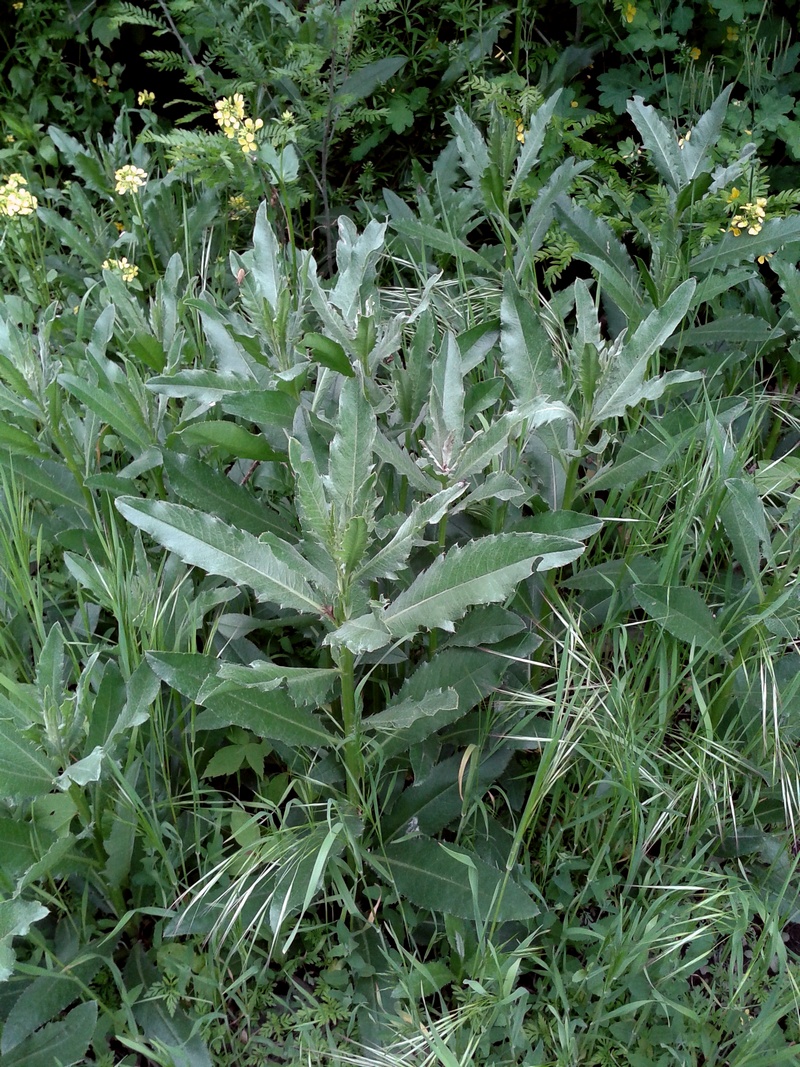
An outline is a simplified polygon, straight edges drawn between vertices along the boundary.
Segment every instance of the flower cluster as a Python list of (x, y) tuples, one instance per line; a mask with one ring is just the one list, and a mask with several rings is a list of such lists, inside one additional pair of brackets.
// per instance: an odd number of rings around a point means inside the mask
[(516, 134), (516, 140), (522, 144), (525, 142), (525, 127), (523, 119), (520, 117), (515, 122)]
[(256, 134), (263, 126), (263, 120), (259, 118), (254, 120), (245, 115), (244, 99), (242, 93), (237, 93), (230, 97), (225, 97), (217, 101), (215, 105), (217, 109), (214, 113), (214, 117), (223, 132), (230, 139), (236, 139), (243, 152), (247, 153), (254, 152), (257, 146)]
[(127, 165), (120, 168), (115, 171), (115, 190), (118, 195), (133, 194), (137, 189), (145, 185), (147, 180), (147, 173), (140, 168), (131, 165)]
[(628, 24), (632, 23), (636, 15), (637, 9), (633, 3), (629, 2), (624, 5), (623, 12), (623, 16)]
[(133, 281), (139, 275), (139, 267), (130, 263), (125, 256), (120, 259), (110, 258), (103, 261), (102, 269), (116, 272), (120, 274), (124, 282), (128, 283)]
[(758, 197), (755, 203), (748, 202), (741, 207), (738, 214), (731, 219), (730, 230), (736, 238), (744, 231), (754, 236), (761, 232), (766, 215), (767, 197)]
[(36, 209), (39, 200), (26, 189), (27, 181), (20, 173), (13, 173), (6, 178), (4, 184), (0, 186), (0, 215), (11, 217), (31, 215)]
[(155, 94), (150, 91), (143, 90), (138, 93), (137, 98), (138, 105), (141, 107), (152, 105), (155, 101)]

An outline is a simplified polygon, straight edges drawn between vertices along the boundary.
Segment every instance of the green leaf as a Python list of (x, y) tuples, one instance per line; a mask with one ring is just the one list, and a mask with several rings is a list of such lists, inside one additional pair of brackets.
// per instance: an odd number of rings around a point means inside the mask
[(206, 404), (213, 404), (228, 396), (239, 392), (252, 390), (252, 379), (238, 374), (222, 373), (209, 369), (184, 369), (168, 375), (150, 377), (147, 383), (147, 388), (157, 394), (175, 398), (191, 398)]
[(563, 90), (559, 88), (552, 96), (541, 104), (532, 118), (529, 128), (525, 132), (524, 142), (517, 158), (517, 164), (510, 184), (509, 193), (510, 198), (517, 196), (520, 186), (525, 180), (534, 166), (538, 161), (547, 126), (552, 116)]
[(760, 571), (761, 561), (764, 556), (771, 559), (771, 544), (767, 526), (765, 509), (754, 481), (741, 478), (732, 478), (725, 481), (727, 493), (720, 509), (720, 518), (733, 547), (735, 557), (741, 565), (748, 579), (756, 586), (760, 586)]
[(365, 729), (384, 731), (412, 728), (418, 720), (436, 715), (442, 711), (454, 711), (458, 709), (458, 696), (453, 688), (444, 690), (440, 689), (427, 692), (421, 700), (414, 698), (396, 702), (390, 707), (365, 719), (363, 724)]
[(103, 382), (92, 384), (85, 379), (69, 374), (60, 374), (58, 381), (65, 389), (79, 400), (103, 422), (108, 424), (134, 453), (147, 448), (155, 442), (151, 431), (140, 414), (131, 411), (132, 397), (129, 406), (123, 403), (120, 394), (112, 395), (111, 387)]
[(751, 235), (744, 232), (737, 238), (730, 231), (694, 256), (686, 268), (690, 275), (701, 274), (711, 270), (724, 270), (745, 260), (752, 262), (756, 257), (776, 252), (786, 245), (800, 241), (800, 215), (796, 214), (785, 218), (776, 218), (768, 220), (758, 235)]
[(115, 502), (118, 509), (129, 522), (146, 532), (188, 564), (200, 567), (209, 573), (223, 576), (237, 584), (249, 585), (254, 589), (259, 600), (275, 603), (281, 607), (323, 616), (325, 609), (301, 573), (278, 559), (272, 549), (250, 534), (227, 525), (218, 519), (177, 504), (126, 497)]
[(0, 720), (0, 797), (8, 798), (21, 797), (33, 797), (47, 794), (52, 789), (56, 771), (51, 761), (45, 756), (40, 747), (29, 741), (13, 723), (7, 720)]
[(635, 599), (646, 614), (672, 635), (687, 643), (694, 644), (698, 650), (708, 650), (715, 653), (723, 653), (724, 647), (721, 632), (716, 620), (700, 594), (689, 586), (635, 585), (633, 591)]
[(371, 405), (364, 395), (361, 383), (353, 377), (343, 383), (340, 394), (338, 427), (330, 448), (328, 483), (333, 501), (338, 505), (340, 523), (344, 524), (353, 515), (363, 514), (372, 491), (370, 475), (373, 469), (373, 444), (377, 430), (376, 417)]
[(215, 675), (219, 666), (218, 661), (210, 656), (194, 653), (147, 652), (147, 662), (155, 675), (174, 689), (195, 702), (204, 684), (208, 678)]
[(286, 288), (285, 276), (282, 270), (282, 249), (278, 243), (267, 216), (267, 201), (263, 200), (258, 209), (256, 216), (253, 240), (252, 263), (253, 276), (258, 292), (268, 304), (273, 313), (277, 310), (279, 294)]
[[(340, 672), (332, 668), (289, 667), (263, 660), (257, 660), (248, 665), (220, 663), (217, 677), (221, 680), (233, 680), (243, 686), (258, 688), (265, 692), (284, 687), (291, 698), (297, 705), (320, 707), (329, 701), (336, 687)], [(208, 686), (210, 680), (206, 681), (204, 688)]]
[(89, 1001), (78, 1006), (68, 1013), (64, 1019), (49, 1024), (28, 1037), (9, 1050), (4, 1052), (2, 1059), (3, 1067), (51, 1067), (55, 1064), (65, 1067), (85, 1062), (84, 1057), (93, 1035), (97, 1019), (97, 1005), (95, 1001)]
[(701, 375), (687, 372), (671, 372), (656, 379), (645, 381), (648, 359), (666, 340), (682, 321), (690, 306), (696, 285), (695, 279), (688, 279), (675, 289), (661, 307), (654, 309), (621, 346), (621, 351), (609, 353), (608, 364), (601, 377), (590, 416), (590, 426), (595, 427), (607, 419), (621, 416), (627, 408), (635, 405), (646, 399), (657, 399), (670, 384), (695, 380)]
[(201, 446), (208, 445), (218, 447), (228, 456), (270, 462), (278, 462), (285, 461), (285, 454), (275, 451), (262, 435), (249, 433), (243, 426), (236, 423), (220, 420), (209, 420), (201, 422), (192, 423), (174, 435), (192, 445)]
[[(387, 846), (384, 854), (394, 886), (399, 895), (417, 906), (434, 912), (454, 915), (466, 919), (493, 917), (499, 922), (534, 918), (540, 910), (528, 894), (507, 875), (466, 850), (450, 845), (446, 847), (436, 842), (421, 837)], [(474, 898), (469, 875), (470, 868), (474, 873), (477, 894)], [(465, 857), (467, 865), (455, 857)]]
[(298, 706), (285, 691), (274, 689), (265, 692), (255, 688), (241, 686), (235, 682), (225, 682), (213, 694), (201, 702), (206, 710), (197, 715), (196, 729), (218, 729), (234, 725), (250, 730), (257, 736), (295, 747), (325, 748), (333, 744), (334, 739), (312, 712)]
[(461, 448), (464, 426), (464, 375), (459, 347), (453, 334), (448, 332), (439, 351), (433, 360), (429, 404), (429, 434), (428, 445), (443, 471), (451, 469), (453, 458)]
[(404, 56), (387, 56), (360, 67), (346, 78), (334, 96), (334, 100), (339, 107), (346, 107), (372, 94), (378, 86), (383, 84), (401, 70), (409, 60)]
[(457, 106), (453, 114), (448, 117), (448, 121), (456, 136), (456, 142), (460, 157), (462, 166), (469, 178), (468, 184), (476, 189), (480, 188), (481, 180), (490, 163), (489, 153), (486, 144), (480, 131), (473, 121), (461, 107)]
[(336, 341), (317, 333), (309, 333), (304, 335), (301, 345), (309, 351), (312, 360), (347, 377), (353, 377), (355, 372), (343, 347)]
[[(31, 924), (45, 918), (48, 914), (48, 910), (38, 902), (21, 900), (17, 897), (8, 900), (0, 901), (0, 982), (7, 981), (11, 976), (15, 959), (15, 955), (11, 945), (14, 936), (24, 936), (28, 934)], [(5, 1067), (5, 1058), (2, 1063)]]
[(510, 272), (506, 272), (503, 281), (503, 295), (501, 303), (501, 349), (503, 366), (519, 403), (523, 403), (540, 395), (554, 399), (561, 398), (564, 393), (562, 377), (547, 334), (530, 302), (524, 297)]
[[(692, 175), (688, 175), (684, 157), (674, 130), (658, 113), (654, 107), (646, 104), (641, 96), (635, 95), (627, 105), (627, 110), (642, 139), (643, 144), (660, 175), (675, 192), (679, 192)], [(701, 153), (693, 162), (695, 171)]]
[(193, 457), (164, 450), (163, 456), (164, 468), (168, 476), (171, 490), (182, 500), (256, 536), (268, 530), (286, 537), (292, 534), (286, 523), (278, 520), (277, 514), (264, 503), (259, 502), (250, 490), (203, 462)]
[(360, 236), (352, 220), (342, 213), (338, 219), (339, 235), (336, 252), (338, 276), (335, 286), (329, 293), (330, 303), (341, 310), (344, 321), (351, 326), (355, 325), (362, 306), (362, 300), (367, 297), (374, 283), (376, 264), (383, 251), (386, 225), (371, 219)]
[(394, 639), (408, 639), (423, 629), (441, 628), (452, 631), (455, 622), (473, 605), (502, 601), (535, 569), (541, 571), (570, 562), (583, 552), (584, 546), (579, 542), (565, 538), (533, 534), (501, 534), (485, 537), (461, 547), (456, 547), (441, 556), (386, 608), (375, 609), (374, 614), (346, 623), (325, 640), (333, 644), (342, 644), (356, 652), (377, 650)]
[(491, 273), (495, 272), (494, 267), (490, 260), (471, 248), (461, 239), (429, 223), (425, 223), (415, 218), (411, 219), (392, 218), (391, 226), (400, 235), (419, 242), (432, 249), (453, 256), (457, 262), (474, 264)]
[(727, 315), (723, 318), (697, 326), (689, 327), (664, 342), (662, 347), (672, 349), (721, 343), (727, 346), (753, 344), (762, 344), (769, 339), (782, 337), (785, 333), (758, 316), (740, 313)]

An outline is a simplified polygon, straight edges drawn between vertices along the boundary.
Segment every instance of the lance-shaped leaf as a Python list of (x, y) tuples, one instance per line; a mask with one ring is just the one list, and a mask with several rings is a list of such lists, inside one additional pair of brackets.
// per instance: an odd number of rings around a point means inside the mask
[(252, 254), (253, 279), (259, 293), (267, 302), (273, 312), (277, 309), (279, 295), (286, 285), (285, 275), (281, 269), (281, 250), (267, 216), (267, 204), (264, 200), (259, 207), (256, 217), (254, 232), (254, 243)]
[(531, 262), (534, 255), (541, 247), (554, 218), (556, 201), (567, 194), (576, 177), (592, 167), (592, 162), (588, 160), (577, 162), (570, 157), (554, 171), (540, 190), (529, 208), (524, 222), (519, 232), (514, 260), (514, 273), (517, 278), (521, 277), (525, 266)]
[[(297, 706), (305, 705), (321, 706), (330, 700), (339, 677), (339, 672), (332, 668), (289, 667), (267, 661), (255, 661), (248, 666), (226, 663), (220, 664), (217, 679), (235, 681), (244, 687), (257, 688), (264, 692), (283, 687)], [(208, 680), (198, 696), (199, 702), (203, 703), (203, 691), (210, 685)], [(209, 696), (212, 691), (209, 687)]]
[(199, 729), (217, 729), (235, 725), (251, 731), (260, 737), (295, 747), (329, 747), (334, 739), (312, 712), (297, 705), (284, 690), (262, 691), (256, 688), (243, 687), (234, 682), (226, 682), (203, 701), (204, 711), (198, 715), (195, 726)]
[(678, 144), (678, 140), (673, 129), (658, 113), (654, 107), (645, 104), (641, 96), (635, 96), (627, 105), (627, 110), (642, 138), (642, 142), (659, 174), (675, 192), (679, 191), (688, 180), (683, 154)]
[[(429, 719), (442, 711), (458, 711), (458, 696), (454, 689), (450, 688), (445, 690), (440, 689), (425, 693), (421, 699), (411, 698), (395, 703), (390, 707), (364, 720), (364, 729), (393, 732), (398, 729), (409, 730), (420, 720)], [(427, 735), (423, 721), (423, 736)]]
[(743, 568), (749, 580), (757, 587), (760, 583), (760, 565), (763, 557), (771, 558), (771, 544), (767, 527), (765, 509), (754, 481), (741, 478), (732, 478), (725, 481), (727, 493), (720, 510), (720, 518), (733, 547), (735, 557)]
[(415, 507), (412, 512), (403, 522), (391, 540), (378, 551), (355, 572), (354, 579), (373, 580), (384, 577), (396, 578), (400, 570), (404, 567), (413, 548), (423, 542), (422, 533), (427, 525), (438, 523), (446, 513), (448, 508), (466, 489), (466, 485), (458, 484), (441, 491)]
[(520, 185), (524, 182), (533, 167), (538, 160), (547, 127), (563, 90), (559, 89), (547, 100), (540, 106), (532, 118), (529, 128), (525, 132), (523, 146), (519, 154), (515, 171), (510, 185), (509, 194), (512, 198), (518, 194)]
[(370, 477), (373, 467), (373, 445), (377, 430), (375, 413), (366, 397), (358, 379), (352, 377), (343, 383), (340, 395), (338, 428), (330, 447), (329, 470), (326, 481), (333, 501), (340, 508), (340, 517), (343, 523), (353, 515), (364, 514), (370, 494), (374, 496)]
[[(437, 842), (422, 837), (388, 846), (384, 853), (394, 886), (399, 894), (415, 905), (435, 912), (454, 915), (466, 919), (491, 916), (501, 922), (534, 918), (540, 910), (530, 896), (505, 873), (491, 866), (475, 854), (451, 845), (446, 848)], [(470, 885), (470, 869), (473, 873), (475, 889)]]
[(462, 108), (458, 106), (448, 120), (456, 135), (456, 141), (461, 161), (461, 165), (469, 177), (469, 184), (476, 189), (480, 188), (481, 179), (490, 162), (488, 150), (482, 135), (479, 129)]
[(247, 532), (229, 526), (220, 520), (178, 504), (127, 497), (116, 500), (117, 508), (129, 522), (148, 533), (168, 550), (175, 552), (185, 563), (202, 568), (209, 573), (224, 576), (235, 583), (251, 586), (259, 600), (274, 603), (281, 607), (320, 615), (324, 614), (324, 606), (303, 576), (297, 569), (278, 559), (272, 549)]
[(330, 302), (341, 310), (344, 321), (351, 326), (355, 326), (364, 299), (368, 296), (374, 283), (375, 267), (383, 250), (386, 224), (371, 220), (360, 236), (352, 220), (343, 214), (338, 219), (339, 233), (336, 255), (339, 274), (336, 284), (330, 294)]
[(717, 653), (725, 651), (719, 625), (701, 595), (694, 588), (683, 586), (636, 585), (633, 590), (634, 597), (646, 614), (672, 635), (689, 644)]
[(654, 399), (661, 395), (667, 386), (674, 383), (696, 379), (699, 375), (674, 371), (658, 379), (645, 382), (648, 359), (670, 336), (681, 322), (689, 309), (696, 285), (695, 279), (690, 279), (679, 285), (661, 307), (653, 310), (638, 327), (631, 337), (613, 351), (599, 382), (592, 409), (590, 424), (594, 428), (606, 419), (622, 415), (626, 409), (646, 399)]
[(530, 575), (535, 566), (539, 571), (566, 564), (581, 554), (585, 546), (572, 539), (536, 534), (499, 534), (453, 548), (441, 556), (387, 607), (375, 608), (371, 616), (364, 616), (346, 623), (328, 638), (331, 643), (346, 646), (356, 652), (377, 650), (394, 639), (406, 639), (425, 629), (441, 628), (452, 631), (455, 622), (473, 605), (502, 601), (508, 597), (518, 583)]
[(33, 797), (46, 794), (51, 790), (55, 774), (55, 767), (38, 746), (29, 741), (19, 729), (10, 721), (0, 719), (0, 797)]
[(326, 496), (322, 478), (317, 468), (313, 453), (309, 450), (304, 451), (301, 444), (295, 437), (289, 441), (289, 451), (290, 463), (295, 476), (296, 503), (303, 530), (312, 536), (321, 544), (330, 550), (332, 546), (332, 529), (330, 507)]
[(699, 173), (711, 171), (714, 162), (708, 149), (715, 146), (724, 121), (733, 86), (729, 85), (722, 92), (698, 121), (691, 131), (691, 138), (684, 141), (683, 146), (679, 149), (684, 170), (688, 180), (694, 179)]
[(427, 442), (437, 461), (443, 469), (450, 469), (452, 460), (461, 448), (464, 426), (464, 402), (465, 396), (462, 361), (459, 346), (453, 334), (448, 333), (443, 345), (433, 361), (429, 405), (430, 430)]
[(556, 399), (563, 393), (561, 374), (553, 354), (551, 342), (533, 307), (520, 291), (511, 273), (507, 271), (503, 283), (503, 295), (501, 303), (501, 343), (502, 363), (518, 401), (522, 403), (538, 396), (545, 396)]

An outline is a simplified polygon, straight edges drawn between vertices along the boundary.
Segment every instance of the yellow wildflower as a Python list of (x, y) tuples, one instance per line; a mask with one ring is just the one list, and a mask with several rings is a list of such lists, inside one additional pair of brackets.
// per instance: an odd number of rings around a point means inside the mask
[(294, 115), (292, 111), (287, 109), (282, 112), (281, 118), (284, 122), (289, 123), (293, 123), (295, 119)]
[(139, 188), (145, 185), (147, 180), (147, 173), (140, 168), (131, 165), (127, 165), (115, 171), (115, 190), (117, 194), (122, 195), (133, 193)]
[(686, 143), (690, 141), (691, 137), (691, 130), (687, 130), (684, 136), (679, 137), (678, 143), (678, 147), (682, 150)]
[(576, 100), (572, 100), (570, 105), (573, 109), (579, 107), (579, 102)]
[(153, 92), (144, 90), (139, 92), (137, 96), (137, 101), (139, 106), (149, 106), (155, 102), (155, 95)]
[(0, 185), (0, 215), (10, 218), (31, 215), (38, 206), (38, 199), (25, 188), (27, 181), (21, 174), (15, 173), (6, 177), (4, 185)]
[(23, 10), (24, 4), (21, 0), (18, 0), (12, 4), (12, 8), (17, 11)]
[(625, 4), (623, 11), (623, 16), (628, 24), (632, 23), (637, 13), (637, 8), (631, 1)]
[(727, 202), (730, 203), (738, 199), (741, 194), (739, 188), (733, 187), (730, 193), (727, 198)]
[(689, 55), (693, 61), (698, 61), (701, 55), (701, 51), (699, 47), (694, 47), (689, 50)]
[(729, 42), (733, 42), (738, 41), (739, 37), (739, 32), (737, 27), (730, 25), (726, 26), (726, 40)]
[(11, 134), (6, 134), (5, 139), (6, 143), (14, 143), (15, 141), (15, 137)]
[(514, 121), (516, 131), (515, 135), (518, 142), (524, 145), (525, 139), (525, 130), (524, 123), (521, 117)]
[(227, 136), (232, 139), (236, 136), (236, 132), (245, 119), (244, 94), (237, 93), (230, 97), (224, 97), (215, 102), (216, 111), (214, 113), (214, 118)]
[(108, 84), (106, 80), (102, 77), (98, 75), (91, 79), (92, 83), (100, 87), (106, 87)]
[(768, 254), (761, 255), (757, 257), (757, 262), (762, 265), (773, 257), (773, 253), (766, 253)]
[(139, 267), (130, 263), (125, 256), (119, 259), (111, 258), (104, 260), (102, 265), (102, 269), (112, 271), (119, 273), (122, 279), (126, 283), (130, 283), (139, 275)]
[(754, 204), (749, 202), (743, 205), (740, 212), (731, 219), (730, 231), (737, 237), (744, 231), (754, 236), (761, 232), (766, 215), (767, 198), (759, 197)]
[(236, 132), (236, 138), (243, 152), (247, 153), (256, 151), (257, 146), (255, 133), (263, 127), (263, 120), (259, 118), (255, 120), (249, 118), (245, 118)]

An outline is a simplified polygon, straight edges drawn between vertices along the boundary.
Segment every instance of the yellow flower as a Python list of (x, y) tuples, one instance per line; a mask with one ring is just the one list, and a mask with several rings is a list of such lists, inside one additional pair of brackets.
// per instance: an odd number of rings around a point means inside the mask
[(7, 177), (4, 184), (0, 186), (0, 215), (10, 218), (31, 215), (38, 206), (38, 199), (25, 188), (27, 181), (21, 174), (15, 173)]
[(525, 129), (523, 120), (520, 118), (515, 120), (516, 138), (519, 143), (524, 144), (525, 140)]
[(736, 238), (744, 231), (754, 236), (761, 232), (766, 216), (767, 198), (759, 197), (755, 203), (748, 202), (742, 206), (740, 213), (734, 216), (731, 221), (730, 229)]
[(12, 8), (17, 11), (23, 10), (24, 4), (21, 0), (18, 0), (12, 4)]
[(214, 103), (217, 109), (214, 113), (215, 119), (227, 137), (233, 139), (245, 118), (244, 95), (236, 92), (232, 97), (224, 97)]
[(738, 29), (734, 26), (728, 25), (726, 28), (726, 40), (729, 42), (736, 42), (739, 38), (739, 33)]
[(688, 130), (683, 136), (679, 137), (678, 144), (679, 148), (682, 149), (686, 143), (690, 141), (691, 137), (691, 130)]
[(773, 257), (773, 253), (766, 253), (768, 254), (761, 255), (757, 257), (757, 262), (762, 265)]
[(255, 151), (257, 147), (256, 140), (256, 131), (260, 130), (263, 126), (263, 120), (259, 118), (255, 120), (249, 118), (245, 118), (236, 133), (236, 137), (243, 152), (247, 153)]
[(284, 122), (289, 123), (294, 123), (294, 115), (292, 111), (287, 109), (282, 112), (281, 118)]
[(637, 13), (637, 8), (631, 1), (625, 4), (623, 11), (623, 16), (628, 24), (632, 23)]
[(731, 191), (727, 198), (727, 202), (730, 203), (734, 201), (739, 198), (741, 194), (738, 188), (734, 187)]
[(689, 54), (692, 60), (695, 61), (699, 60), (701, 55), (701, 51), (699, 47), (694, 47), (690, 49)]
[(119, 273), (122, 279), (126, 284), (131, 282), (139, 275), (139, 267), (130, 263), (125, 256), (120, 259), (110, 258), (103, 261), (102, 269), (112, 271)]
[(115, 190), (117, 194), (122, 195), (135, 192), (139, 188), (145, 185), (147, 180), (147, 175), (145, 171), (132, 165), (127, 165), (115, 171)]
[(106, 87), (108, 84), (106, 80), (102, 77), (98, 75), (91, 79), (92, 83), (100, 87)]
[(15, 141), (15, 137), (11, 134), (7, 134), (5, 138), (6, 143), (14, 143)]
[(153, 92), (144, 90), (138, 93), (137, 100), (139, 106), (149, 106), (155, 102), (155, 95)]
[(573, 109), (579, 107), (579, 103), (577, 100), (573, 100), (570, 105)]

